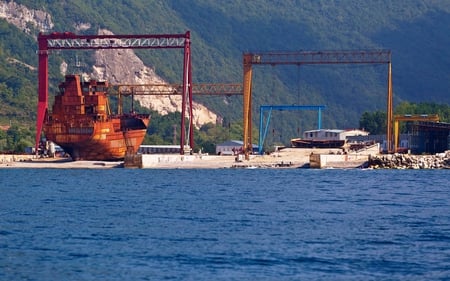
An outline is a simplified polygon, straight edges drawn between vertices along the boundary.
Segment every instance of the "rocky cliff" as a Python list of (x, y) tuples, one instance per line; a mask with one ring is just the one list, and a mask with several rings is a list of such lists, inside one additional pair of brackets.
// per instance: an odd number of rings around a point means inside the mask
[(9, 23), (14, 25), (20, 29), (27, 33), (31, 33), (31, 26), (35, 28), (40, 31), (51, 30), (54, 26), (52, 20), (51, 15), (44, 11), (32, 9), (30, 9), (23, 5), (15, 3), (14, 1), (0, 1), (0, 18), (4, 19)]

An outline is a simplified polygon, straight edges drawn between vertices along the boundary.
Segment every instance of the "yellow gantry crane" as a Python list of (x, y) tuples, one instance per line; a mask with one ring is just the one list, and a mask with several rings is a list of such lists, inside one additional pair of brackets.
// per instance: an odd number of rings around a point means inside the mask
[(243, 140), (243, 150), (245, 155), (245, 159), (249, 161), (249, 155), (252, 151), (252, 70), (252, 65), (285, 65), (328, 64), (388, 64), (387, 91), (387, 141), (388, 151), (392, 151), (392, 131), (393, 101), (391, 50), (354, 50), (352, 51), (294, 51), (272, 52), (244, 53), (243, 56)]
[(408, 114), (404, 115), (395, 115), (394, 118), (394, 148), (396, 153), (398, 149), (399, 139), (399, 121), (422, 121), (439, 122), (439, 116), (436, 114), (430, 114), (432, 115), (424, 114), (418, 114), (410, 115), (412, 114)]

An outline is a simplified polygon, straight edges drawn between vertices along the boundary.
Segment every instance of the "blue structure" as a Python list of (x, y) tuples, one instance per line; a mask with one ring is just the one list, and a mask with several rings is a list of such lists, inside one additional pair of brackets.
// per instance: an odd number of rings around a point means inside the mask
[[(321, 114), (322, 110), (326, 107), (323, 105), (264, 105), (260, 107), (260, 119), (259, 134), (258, 153), (262, 156), (262, 150), (264, 141), (266, 137), (268, 128), (270, 121), (272, 110), (284, 111), (284, 110), (288, 111), (299, 110), (318, 110), (318, 128), (320, 131), (322, 125)], [(264, 127), (264, 132), (262, 132), (263, 128), (263, 117), (266, 110), (270, 111), (269, 112), (265, 128)]]

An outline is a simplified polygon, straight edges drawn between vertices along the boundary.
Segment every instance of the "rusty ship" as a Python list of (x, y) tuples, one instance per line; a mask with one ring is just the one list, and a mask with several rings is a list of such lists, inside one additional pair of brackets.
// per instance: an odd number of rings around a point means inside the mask
[(51, 113), (47, 113), (43, 129), (47, 140), (52, 141), (60, 146), (70, 155), (73, 160), (98, 160), (110, 161), (122, 160), (128, 155), (136, 154), (146, 134), (150, 119), (149, 114), (137, 114), (132, 111), (126, 114), (120, 113), (112, 114), (109, 106), (108, 95), (108, 82), (95, 80), (83, 81), (80, 75), (67, 75), (64, 82), (59, 85), (59, 92), (55, 97)]

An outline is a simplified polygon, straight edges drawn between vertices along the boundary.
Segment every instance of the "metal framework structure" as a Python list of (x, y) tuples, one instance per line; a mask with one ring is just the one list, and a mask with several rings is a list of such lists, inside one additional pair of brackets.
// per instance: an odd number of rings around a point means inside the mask
[(437, 122), (417, 121), (412, 124), (412, 129), (411, 148), (413, 153), (418, 154), (426, 153), (430, 154), (441, 153), (445, 151), (450, 149), (450, 123), (441, 122)]
[[(259, 135), (258, 152), (261, 156), (263, 152), (262, 150), (264, 142), (267, 135), (268, 128), (270, 121), (271, 115), (273, 110), (285, 111), (302, 110), (318, 110), (318, 129), (320, 130), (322, 126), (322, 122), (321, 113), (325, 106), (323, 105), (279, 105), (264, 105), (260, 107), (260, 118)], [(269, 112), (264, 130), (264, 132), (262, 131), (264, 118), (264, 111), (268, 110)]]
[[(183, 154), (187, 146), (193, 147), (192, 88), (191, 61), (190, 38), (190, 32), (188, 31), (183, 34), (136, 35), (78, 35), (69, 32), (45, 34), (41, 33), (38, 36), (38, 57), (39, 61), (38, 68), (38, 104), (36, 126), (36, 152), (38, 147), (44, 121), (45, 115), (48, 109), (48, 57), (51, 50), (97, 49), (171, 49), (180, 48), (184, 49), (184, 55), (182, 85), (181, 91), (182, 97), (182, 113), (181, 122), (180, 153)], [(185, 119), (187, 118), (189, 122), (188, 132), (186, 134), (186, 128)]]
[(245, 155), (245, 159), (249, 160), (249, 154), (252, 150), (251, 136), (252, 128), (252, 65), (291, 65), (314, 64), (388, 64), (387, 99), (387, 140), (388, 150), (392, 150), (392, 116), (393, 112), (391, 50), (356, 50), (354, 51), (309, 51), (277, 52), (266, 52), (244, 53), (243, 57), (243, 139), (244, 145), (243, 150)]
[[(153, 84), (121, 84), (111, 85), (111, 88), (116, 88), (118, 97), (118, 114), (123, 114), (123, 96), (131, 96), (132, 108), (134, 103), (134, 96), (144, 95), (145, 96), (161, 96), (182, 95), (183, 84), (178, 84), (157, 83)], [(192, 84), (192, 95), (202, 95), (219, 96), (224, 95), (228, 96), (237, 95), (242, 95), (242, 84), (235, 83), (231, 84), (223, 83), (203, 83), (199, 84)]]
[[(163, 96), (172, 95), (182, 95), (183, 84), (173, 84), (157, 83), (155, 84), (123, 84), (113, 85), (113, 87), (117, 87), (119, 95), (128, 95), (132, 94), (137, 95)], [(198, 95), (242, 95), (242, 84), (236, 83), (198, 83), (196, 84), (192, 84), (192, 95)]]
[(437, 114), (433, 114), (429, 115), (425, 114), (417, 115), (418, 114), (413, 115), (407, 114), (409, 115), (395, 115), (394, 118), (394, 150), (396, 153), (398, 149), (399, 139), (399, 121), (416, 121), (414, 122), (421, 121), (437, 122), (440, 120), (438, 115)]

